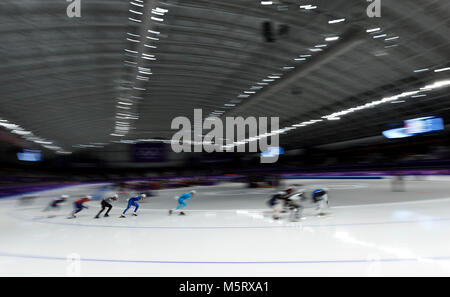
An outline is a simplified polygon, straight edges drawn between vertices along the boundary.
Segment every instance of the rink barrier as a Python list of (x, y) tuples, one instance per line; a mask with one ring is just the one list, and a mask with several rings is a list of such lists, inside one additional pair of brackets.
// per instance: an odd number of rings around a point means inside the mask
[(31, 195), (34, 194), (51, 190), (54, 190), (62, 188), (80, 185), (82, 184), (76, 184), (64, 185), (58, 184), (56, 185), (35, 186), (32, 186), (23, 188), (23, 191), (15, 191), (14, 194), (0, 194), (0, 199), (4, 199), (11, 198), (19, 197), (27, 195)]
[(381, 176), (305, 176), (299, 175), (297, 176), (292, 176), (282, 177), (282, 179), (329, 179), (339, 180), (352, 179), (383, 179), (387, 177)]
[(13, 194), (1, 195), (0, 193), (0, 199), (16, 198), (19, 197), (31, 195), (36, 194), (43, 192), (60, 189), (70, 187), (88, 185), (103, 185), (106, 183), (90, 182), (86, 182), (84, 183), (80, 183), (66, 184), (60, 185), (62, 184), (56, 184), (41, 186), (34, 186), (26, 187), (21, 191), (17, 192)]
[[(317, 175), (285, 174), (281, 174), (280, 177), (285, 180), (295, 180), (293, 179), (305, 180), (309, 179), (314, 180), (370, 180), (391, 179), (395, 176), (391, 174), (381, 175), (372, 175), (374, 176), (366, 175)], [(22, 191), (15, 191), (14, 194), (0, 194), (0, 199), (3, 199), (19, 197), (27, 195), (31, 195), (42, 192), (64, 188), (83, 185), (91, 185), (100, 184), (104, 185), (112, 182), (108, 181), (100, 182), (97, 181), (93, 182), (82, 182), (67, 184), (53, 184), (41, 185), (25, 186)], [(429, 175), (417, 174), (410, 174), (408, 175), (402, 175), (405, 181), (450, 181), (450, 175), (446, 174), (435, 174)], [(133, 181), (143, 181), (141, 180), (133, 179)], [(107, 190), (101, 189), (99, 193)]]

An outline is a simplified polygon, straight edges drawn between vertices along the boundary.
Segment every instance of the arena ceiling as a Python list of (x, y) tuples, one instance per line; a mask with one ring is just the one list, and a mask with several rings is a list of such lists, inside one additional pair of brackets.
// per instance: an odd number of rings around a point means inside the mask
[[(81, 17), (68, 18), (66, 11), (69, 2), (58, 0), (3, 0), (0, 4), (0, 58), (0, 125), (25, 139), (61, 153), (123, 141), (127, 142), (139, 139), (170, 139), (175, 131), (170, 128), (172, 119), (178, 116), (192, 117), (194, 108), (202, 108), (204, 116), (264, 116), (280, 118), (281, 144), (289, 149), (378, 135), (386, 124), (424, 115), (439, 114), (448, 118), (450, 103), (446, 86), (426, 89), (416, 93), (406, 93), (449, 79), (450, 53), (450, 0), (381, 0), (381, 17), (370, 18), (366, 13), (369, 2), (361, 0), (312, 0), (308, 1), (212, 0), (81, 0)], [(384, 98), (392, 99), (368, 107), (364, 105)], [(337, 116), (332, 114), (358, 108)]]

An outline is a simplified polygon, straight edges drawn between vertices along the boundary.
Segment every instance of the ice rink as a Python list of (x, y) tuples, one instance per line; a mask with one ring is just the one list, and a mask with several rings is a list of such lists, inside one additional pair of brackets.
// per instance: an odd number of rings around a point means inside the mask
[(99, 201), (88, 202), (89, 209), (82, 211), (76, 219), (67, 219), (73, 203), (65, 204), (56, 217), (50, 218), (41, 211), (52, 199), (62, 194), (69, 194), (71, 201), (83, 194), (93, 194), (99, 185), (75, 186), (37, 193), (38, 197), (30, 204), (24, 205), (16, 198), (0, 199), (0, 276), (7, 276), (194, 276), (450, 276), (450, 186), (447, 180), (406, 181), (406, 192), (392, 192), (390, 180), (348, 180), (293, 180), (286, 183), (302, 183), (308, 190), (324, 187), (329, 188), (330, 214), (318, 217), (313, 207), (306, 209), (302, 221), (292, 223), (286, 218), (274, 222), (266, 206), (266, 201), (277, 189), (248, 189), (242, 184), (232, 183), (206, 187), (196, 187), (197, 197), (188, 201), (187, 216), (168, 216), (168, 210), (176, 205), (175, 196), (185, 192), (190, 188), (157, 191), (157, 195), (142, 202), (138, 217), (118, 218), (128, 197), (122, 196), (115, 205), (109, 218), (93, 219), (99, 208)]

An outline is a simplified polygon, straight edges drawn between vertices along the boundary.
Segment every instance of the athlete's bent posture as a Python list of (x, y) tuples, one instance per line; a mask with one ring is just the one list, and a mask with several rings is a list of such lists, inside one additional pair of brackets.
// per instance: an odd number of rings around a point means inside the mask
[(269, 199), (268, 204), (273, 210), (273, 219), (278, 220), (280, 217), (280, 213), (282, 212), (285, 202), (284, 197), (286, 196), (286, 192), (282, 191), (275, 194)]
[(102, 207), (98, 214), (94, 217), (96, 218), (99, 219), (101, 214), (107, 207), (108, 209), (105, 214), (104, 217), (108, 217), (110, 212), (112, 208), (112, 206), (110, 203), (113, 199), (114, 201), (118, 200), (118, 194), (113, 195), (115, 196), (110, 197), (106, 197), (102, 199), (101, 203), (101, 207)]
[(61, 197), (57, 199), (54, 199), (43, 211), (45, 212), (51, 210), (55, 210), (59, 209), (61, 205), (65, 202), (66, 202), (69, 197), (68, 195), (61, 195)]
[(196, 191), (194, 190), (193, 190), (188, 193), (183, 194), (178, 197), (176, 197), (178, 202), (178, 204), (176, 208), (172, 210), (169, 210), (169, 215), (170, 215), (174, 212), (179, 212), (179, 215), (185, 215), (185, 214), (182, 210), (187, 206), (186, 201), (187, 200), (192, 198), (196, 195)]
[(43, 212), (47, 212), (52, 211), (52, 215), (51, 213), (48, 217), (50, 218), (55, 217), (55, 215), (56, 211), (60, 209), (60, 206), (66, 202), (69, 196), (67, 195), (61, 195), (61, 197), (57, 199), (54, 199), (43, 211)]
[(324, 214), (323, 211), (324, 208), (328, 207), (328, 193), (326, 189), (317, 189), (312, 192), (312, 198), (313, 202), (317, 204), (316, 210), (320, 211), (319, 215), (323, 215)]
[(289, 198), (293, 196), (296, 192), (296, 189), (293, 185), (285, 190), (279, 192), (275, 194), (269, 199), (268, 204), (273, 210), (273, 219), (278, 220), (280, 217), (280, 213), (284, 213), (288, 212), (291, 208), (288, 204)]
[(76, 218), (76, 214), (80, 212), (80, 211), (84, 209), (88, 209), (88, 207), (83, 204), (91, 200), (93, 198), (90, 196), (85, 196), (87, 197), (78, 200), (74, 202), (74, 210), (72, 213), (71, 217), (68, 218)]
[(139, 203), (138, 205), (137, 201), (143, 200), (146, 198), (146, 194), (140, 194), (139, 196), (133, 197), (128, 199), (128, 204), (126, 209), (125, 209), (120, 217), (121, 218), (125, 218), (125, 215), (128, 210), (133, 206), (135, 207), (133, 214), (133, 216), (137, 216), (137, 211), (139, 208)]
[(290, 212), (290, 219), (294, 221), (300, 219), (302, 213), (303, 207), (300, 202), (304, 200), (304, 190), (302, 189), (298, 190), (294, 187), (290, 187), (284, 191), (279, 192), (272, 196), (272, 197), (268, 202), (269, 206), (273, 208), (273, 219), (278, 220), (280, 217), (280, 213), (286, 212)]
[(284, 199), (287, 201), (285, 203), (290, 213), (290, 220), (293, 221), (297, 221), (301, 219), (303, 210), (304, 208), (301, 203), (301, 202), (305, 200), (304, 193), (306, 192), (302, 189), (296, 191)]

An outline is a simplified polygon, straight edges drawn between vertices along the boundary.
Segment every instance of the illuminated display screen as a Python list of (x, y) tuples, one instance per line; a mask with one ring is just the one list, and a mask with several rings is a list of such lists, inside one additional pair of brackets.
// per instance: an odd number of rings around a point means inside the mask
[(421, 134), (434, 132), (444, 130), (444, 122), (442, 118), (433, 116), (425, 117), (408, 120), (404, 121), (404, 128), (399, 128), (387, 130), (382, 133), (386, 138), (402, 138), (409, 137)]
[(261, 153), (261, 156), (264, 157), (272, 157), (284, 154), (284, 149), (280, 147), (270, 147), (268, 151)]
[(38, 150), (27, 150), (27, 149), (23, 151), (25, 152), (17, 153), (17, 156), (18, 160), (22, 161), (31, 162), (37, 162), (42, 161), (42, 155), (40, 151)]

